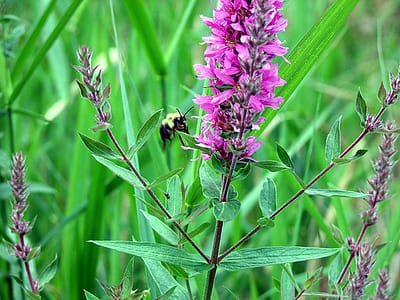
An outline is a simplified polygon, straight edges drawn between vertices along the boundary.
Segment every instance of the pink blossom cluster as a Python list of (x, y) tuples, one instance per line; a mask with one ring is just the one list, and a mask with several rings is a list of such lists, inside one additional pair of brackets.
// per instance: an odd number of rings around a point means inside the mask
[[(212, 95), (197, 95), (194, 101), (207, 113), (203, 118), (201, 133), (197, 139), (198, 145), (208, 149), (220, 159), (226, 161), (231, 161), (235, 153), (241, 161), (251, 160), (251, 156), (261, 145), (251, 133), (259, 128), (259, 124), (266, 120), (261, 116), (266, 107), (276, 109), (284, 99), (274, 96), (274, 87), (282, 85), (286, 82), (278, 76), (278, 65), (272, 63), (273, 57), (286, 55), (287, 50), (281, 43), (277, 36), (278, 32), (284, 32), (287, 22), (279, 11), (282, 7), (282, 0), (219, 0), (219, 7), (214, 9), (213, 18), (202, 17), (205, 24), (211, 28), (211, 35), (203, 39), (208, 45), (204, 53), (206, 65), (194, 65), (199, 79), (208, 79)], [(210, 159), (210, 154), (203, 154), (203, 158)]]

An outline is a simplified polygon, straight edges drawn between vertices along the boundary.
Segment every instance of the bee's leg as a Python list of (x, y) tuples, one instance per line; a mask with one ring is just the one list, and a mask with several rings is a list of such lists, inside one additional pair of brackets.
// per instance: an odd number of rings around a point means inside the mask
[(180, 141), (182, 145), (182, 146), (186, 146), (185, 145), (181, 136), (178, 134)]

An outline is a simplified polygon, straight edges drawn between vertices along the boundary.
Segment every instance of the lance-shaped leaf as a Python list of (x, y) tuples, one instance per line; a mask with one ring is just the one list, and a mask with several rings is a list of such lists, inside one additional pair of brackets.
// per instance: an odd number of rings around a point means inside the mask
[(202, 151), (202, 152), (210, 154), (210, 150), (206, 148), (202, 147), (198, 145), (196, 139), (192, 136), (181, 131), (176, 131), (176, 132), (182, 139), (185, 147)]
[(100, 298), (99, 298), (86, 290), (84, 290), (84, 292), (86, 300), (100, 300)]
[(359, 89), (357, 94), (356, 101), (356, 111), (360, 118), (362, 128), (363, 127), (364, 127), (367, 116), (367, 109), (366, 102), (363, 97), (361, 93), (361, 90)]
[(338, 157), (341, 151), (341, 145), (340, 128), (341, 116), (339, 116), (339, 118), (335, 121), (330, 130), (326, 139), (325, 150), (325, 154), (327, 161), (331, 162), (334, 159)]
[(146, 242), (122, 241), (89, 241), (99, 246), (118, 251), (118, 252), (130, 254), (135, 256), (168, 263), (178, 265), (184, 268), (186, 268), (195, 272), (201, 272), (206, 271), (212, 268), (212, 265), (207, 264), (201, 256), (188, 253), (181, 249), (174, 247), (161, 244)]
[(385, 99), (387, 95), (386, 89), (385, 88), (383, 82), (381, 82), (378, 92), (378, 99), (382, 102), (380, 103), (384, 103), (385, 101)]
[(168, 179), (167, 193), (169, 194), (169, 198), (167, 200), (167, 209), (171, 214), (174, 217), (178, 216), (181, 212), (182, 206), (183, 208), (182, 198), (181, 181), (179, 177), (180, 176), (174, 175), (169, 181)]
[(93, 139), (81, 133), (78, 134), (85, 145), (91, 152), (94, 155), (108, 159), (121, 159), (121, 157), (117, 154), (107, 145), (99, 141)]
[(152, 228), (162, 237), (169, 243), (172, 245), (177, 245), (179, 241), (179, 237), (178, 236), (171, 228), (156, 217), (151, 215), (145, 211), (141, 210), (142, 213), (146, 218), (149, 222)]
[(183, 168), (179, 168), (170, 171), (158, 177), (151, 183), (149, 187), (154, 187), (161, 183), (162, 183), (172, 177), (182, 172), (183, 170)]
[(281, 286), (280, 284), (281, 290), (281, 299), (284, 300), (290, 300), (295, 299), (295, 282), (292, 271), (290, 265), (291, 264), (285, 264), (283, 267), (281, 278)]
[(191, 207), (197, 204), (198, 203), (203, 199), (202, 188), (200, 181), (200, 177), (198, 175), (196, 178), (191, 184), (188, 189), (188, 191), (186, 197), (186, 205), (190, 207)]
[(288, 247), (267, 247), (241, 250), (230, 254), (220, 263), (220, 267), (226, 270), (231, 271), (243, 269), (261, 267), (266, 266), (304, 261), (326, 257), (336, 254), (341, 249), (337, 248), (327, 248), (305, 247), (294, 247), (290, 246)]
[(290, 169), (294, 169), (294, 165), (288, 153), (281, 145), (278, 144), (276, 145), (277, 151), (278, 156), (282, 163), (288, 167)]
[(337, 164), (345, 164), (358, 159), (365, 155), (368, 151), (367, 149), (360, 149), (356, 151), (355, 155), (351, 156), (353, 157), (345, 158), (334, 158), (332, 161)]
[(265, 160), (263, 161), (258, 161), (252, 164), (254, 165), (254, 166), (265, 169), (269, 170), (271, 172), (276, 172), (290, 169), (290, 168), (279, 161), (269, 160)]
[(306, 189), (305, 194), (316, 196), (329, 197), (340, 197), (357, 198), (361, 198), (366, 197), (369, 195), (368, 194), (352, 191), (343, 190), (325, 189)]
[(273, 180), (269, 178), (267, 178), (267, 179), (263, 184), (262, 191), (261, 189), (259, 200), (259, 204), (262, 214), (264, 217), (268, 217), (276, 210), (277, 202), (277, 195), (276, 188), (275, 184)]
[(137, 134), (136, 143), (129, 148), (128, 153), (128, 157), (133, 157), (133, 156), (148, 140), (153, 134), (155, 129), (159, 124), (162, 110), (158, 110), (149, 117), (142, 126)]
[(46, 267), (40, 275), (39, 280), (38, 278), (39, 286), (39, 287), (43, 287), (46, 284), (52, 280), (55, 275), (57, 271), (58, 263), (58, 259), (56, 255), (55, 257)]
[(143, 188), (145, 187), (143, 185), (135, 175), (129, 170), (125, 168), (119, 166), (113, 162), (102, 157), (95, 155), (92, 156), (100, 163), (106, 167), (110, 170), (116, 175), (120, 177), (124, 180), (129, 183), (135, 187), (144, 189)]

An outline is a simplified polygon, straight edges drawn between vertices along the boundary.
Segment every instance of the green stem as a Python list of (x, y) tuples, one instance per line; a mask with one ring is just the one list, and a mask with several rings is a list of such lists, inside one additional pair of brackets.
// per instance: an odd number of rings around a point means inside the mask
[[(218, 256), (221, 242), (223, 225), (223, 221), (217, 220), (214, 236), (214, 239), (211, 256), (210, 263), (215, 266), (208, 272), (207, 278), (204, 295), (204, 299), (207, 300), (211, 299), (212, 294), (214, 286), (216, 273), (217, 269), (218, 260)], [(219, 201), (224, 202), (228, 201), (227, 196), (230, 185), (232, 181), (232, 176), (238, 160), (238, 155), (234, 155), (229, 169), (228, 175), (222, 175), (222, 186)]]
[[(310, 181), (306, 184), (305, 188), (301, 189), (270, 215), (270, 219), (272, 220), (297, 199), (309, 188), (323, 176), (331, 169), (335, 166), (335, 162), (329, 162), (331, 163), (327, 166), (318, 174)], [(257, 225), (249, 232), (245, 235), (237, 242), (228, 249), (218, 257), (218, 262), (219, 262), (228, 255), (241, 245), (245, 243), (249, 238), (259, 231), (262, 227), (261, 225)], [(346, 155), (358, 145), (361, 140), (370, 132), (368, 129), (364, 129), (356, 139), (337, 157), (342, 158)], [(386, 108), (384, 105), (375, 116), (373, 122), (374, 122), (380, 119)]]

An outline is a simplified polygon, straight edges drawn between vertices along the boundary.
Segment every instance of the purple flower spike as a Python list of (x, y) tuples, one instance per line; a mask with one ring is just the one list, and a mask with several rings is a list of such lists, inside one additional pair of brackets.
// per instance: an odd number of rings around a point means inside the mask
[[(197, 95), (194, 101), (207, 113), (203, 118), (201, 134), (197, 139), (198, 145), (208, 149), (220, 159), (226, 161), (231, 161), (235, 153), (241, 161), (251, 160), (251, 156), (261, 145), (251, 134), (252, 130), (259, 129), (258, 125), (266, 120), (260, 116), (266, 108), (276, 109), (282, 103), (283, 99), (274, 95), (275, 86), (281, 86), (286, 82), (278, 76), (278, 66), (272, 63), (273, 57), (286, 55), (287, 50), (277, 37), (277, 33), (284, 31), (287, 23), (279, 12), (282, 6), (282, 0), (220, 0), (218, 8), (214, 9), (213, 18), (202, 17), (205, 24), (211, 28), (211, 36), (203, 38), (208, 45), (204, 54), (206, 65), (194, 65), (199, 79), (209, 79), (212, 95), (207, 96)], [(209, 155), (203, 153), (203, 158), (208, 159)]]

